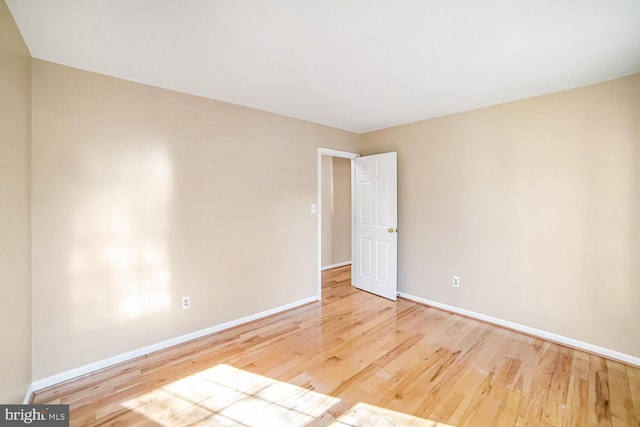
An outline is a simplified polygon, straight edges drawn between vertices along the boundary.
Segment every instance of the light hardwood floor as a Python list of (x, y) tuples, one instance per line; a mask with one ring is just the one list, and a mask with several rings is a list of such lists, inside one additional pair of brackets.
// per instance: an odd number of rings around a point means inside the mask
[(72, 425), (161, 425), (318, 426), (402, 425), (419, 426), (640, 426), (640, 369), (570, 348), (401, 299), (394, 303), (350, 287), (350, 267), (343, 267), (323, 273), (323, 303), (314, 303), (196, 340), (37, 392), (33, 403), (70, 403)]

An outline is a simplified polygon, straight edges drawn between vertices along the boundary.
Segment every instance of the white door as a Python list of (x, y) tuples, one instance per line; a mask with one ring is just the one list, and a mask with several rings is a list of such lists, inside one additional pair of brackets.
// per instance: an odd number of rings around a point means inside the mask
[(397, 297), (397, 152), (380, 154), (355, 158), (355, 226), (352, 280), (355, 287), (395, 301)]

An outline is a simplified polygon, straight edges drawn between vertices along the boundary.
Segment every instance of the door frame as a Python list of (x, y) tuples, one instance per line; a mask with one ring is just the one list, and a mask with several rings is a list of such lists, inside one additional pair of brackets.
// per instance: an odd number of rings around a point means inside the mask
[(318, 298), (321, 299), (322, 295), (322, 267), (321, 263), (322, 251), (322, 217), (321, 219), (322, 206), (321, 202), (322, 196), (322, 155), (333, 157), (346, 158), (351, 160), (351, 224), (351, 256), (353, 259), (354, 249), (354, 230), (355, 194), (355, 170), (354, 159), (359, 158), (361, 154), (325, 148), (319, 147), (317, 149), (317, 199), (316, 203), (317, 237), (317, 274)]

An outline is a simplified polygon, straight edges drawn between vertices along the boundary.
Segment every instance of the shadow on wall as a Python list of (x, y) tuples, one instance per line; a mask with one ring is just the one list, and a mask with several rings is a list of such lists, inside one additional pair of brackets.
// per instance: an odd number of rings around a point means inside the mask
[[(92, 191), (79, 190), (79, 194), (92, 194), (76, 212), (73, 221), (72, 248), (68, 266), (72, 283), (71, 292), (73, 327), (76, 332), (98, 329), (109, 324), (120, 323), (149, 314), (170, 309), (170, 287), (171, 275), (167, 242), (173, 180), (171, 164), (166, 151), (160, 146), (137, 146), (140, 148), (117, 152), (110, 161), (100, 156), (100, 164), (85, 164), (87, 180), (76, 184)], [(111, 165), (105, 170), (104, 164)]]

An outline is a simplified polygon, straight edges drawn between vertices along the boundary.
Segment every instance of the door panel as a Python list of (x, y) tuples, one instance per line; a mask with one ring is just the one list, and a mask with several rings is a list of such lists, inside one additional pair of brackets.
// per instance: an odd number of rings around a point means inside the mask
[(353, 284), (360, 289), (394, 300), (397, 298), (397, 154), (394, 152), (355, 158), (355, 238), (356, 242), (354, 255)]

